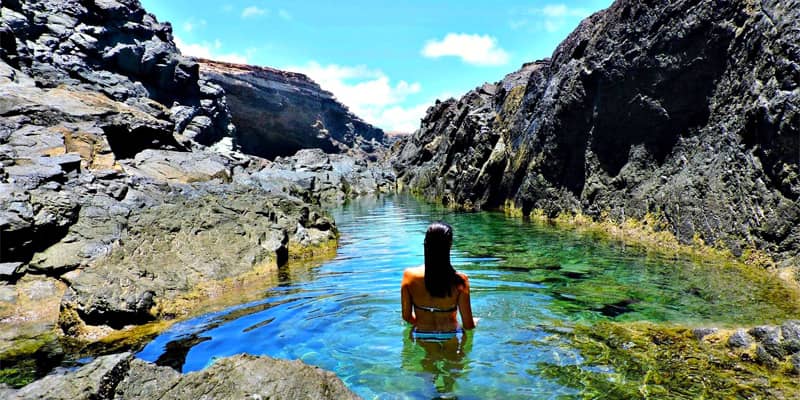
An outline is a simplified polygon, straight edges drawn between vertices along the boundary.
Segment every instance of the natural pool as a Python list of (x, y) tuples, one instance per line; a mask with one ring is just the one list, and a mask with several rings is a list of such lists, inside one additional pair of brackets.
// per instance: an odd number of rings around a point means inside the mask
[[(359, 200), (333, 212), (342, 236), (337, 257), (321, 265), (283, 268), (278, 286), (263, 293), (263, 298), (176, 324), (145, 347), (137, 356), (187, 372), (205, 368), (216, 358), (241, 353), (260, 354), (303, 361), (335, 372), (349, 387), (364, 398), (569, 398), (581, 396), (581, 385), (565, 385), (552, 377), (552, 366), (582, 365), (584, 356), (561, 333), (575, 324), (592, 324), (602, 321), (650, 321), (696, 326), (750, 325), (779, 322), (799, 312), (793, 297), (779, 280), (750, 270), (659, 255), (616, 242), (510, 218), (498, 213), (457, 213), (415, 201), (407, 196)], [(455, 343), (442, 344), (414, 343), (400, 317), (399, 284), (403, 268), (422, 264), (422, 240), (428, 223), (441, 219), (455, 226), (453, 263), (470, 276), (474, 313), (481, 318), (478, 328)], [(610, 373), (606, 366), (592, 366), (593, 373)]]

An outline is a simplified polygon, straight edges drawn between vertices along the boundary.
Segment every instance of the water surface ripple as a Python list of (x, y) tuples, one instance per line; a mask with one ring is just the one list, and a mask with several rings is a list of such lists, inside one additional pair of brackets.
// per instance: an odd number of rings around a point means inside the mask
[[(279, 286), (265, 292), (262, 299), (179, 323), (147, 345), (137, 356), (187, 372), (205, 368), (217, 358), (244, 353), (300, 360), (335, 372), (350, 388), (365, 398), (567, 398), (579, 395), (578, 388), (565, 387), (538, 374), (539, 366), (581, 364), (581, 356), (557, 331), (574, 323), (591, 323), (598, 320), (674, 322), (691, 325), (755, 324), (777, 321), (796, 309), (775, 301), (779, 283), (757, 276), (752, 285), (742, 285), (742, 280), (754, 281), (752, 274), (722, 266), (698, 264), (650, 254), (621, 244), (507, 218), (498, 213), (454, 213), (400, 196), (357, 201), (333, 213), (342, 236), (336, 258), (319, 266), (283, 268)], [(455, 226), (454, 265), (471, 277), (474, 312), (481, 320), (477, 329), (451, 344), (414, 343), (400, 317), (399, 282), (404, 268), (421, 264), (424, 230), (430, 222), (441, 219)]]

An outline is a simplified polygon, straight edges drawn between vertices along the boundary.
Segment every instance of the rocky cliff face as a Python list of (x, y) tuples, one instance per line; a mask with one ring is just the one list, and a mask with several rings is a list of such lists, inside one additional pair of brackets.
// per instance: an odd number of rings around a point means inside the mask
[(430, 109), (419, 130), (399, 147), (394, 162), (401, 184), (435, 199), (476, 208), (512, 205), (527, 213), (537, 208), (552, 216), (563, 211), (600, 216), (606, 213), (617, 219), (657, 214), (682, 242), (697, 237), (738, 251), (753, 244), (787, 261), (800, 252), (800, 63), (800, 3), (796, 0), (733, 1), (677, 0), (667, 2), (618, 0), (609, 8), (586, 19), (556, 50), (551, 58), (528, 65), (495, 85), (484, 85), (461, 98), (436, 104)]
[(304, 165), (308, 158), (289, 158), (278, 163), (237, 152), (224, 89), (201, 78), (198, 63), (179, 54), (173, 42), (170, 25), (159, 23), (134, 0), (1, 0), (0, 5), (0, 369), (22, 370), (20, 362), (42, 374), (58, 363), (64, 352), (57, 337), (68, 336), (95, 339), (119, 329), (155, 320), (181, 317), (201, 300), (223, 293), (225, 281), (272, 272), (289, 260), (330, 251), (338, 236), (334, 223), (317, 204), (380, 190), (392, 176), (380, 174), (365, 163), (338, 154), (336, 158), (316, 157), (313, 171)]
[(303, 148), (319, 148), (328, 153), (337, 153), (355, 149), (370, 153), (383, 141), (383, 131), (361, 120), (335, 99), (331, 93), (321, 89), (319, 85), (304, 75), (268, 68), (219, 62), (200, 59), (202, 78), (223, 88), (237, 129), (235, 134), (236, 142), (245, 153), (271, 159), (280, 156), (289, 156)]
[[(222, 92), (219, 87), (199, 80), (199, 65), (190, 59), (181, 56), (173, 43), (171, 25), (158, 22), (154, 16), (144, 11), (136, 0), (102, 0), (85, 2), (58, 0), (33, 1), (5, 0), (2, 5), (2, 24), (0, 28), (0, 57), (5, 63), (31, 77), (39, 88), (49, 89), (61, 86), (101, 93), (107, 97), (148, 114), (164, 122), (162, 130), (184, 136), (201, 144), (212, 144), (231, 134), (232, 129)], [(130, 154), (150, 145), (152, 141), (164, 140), (163, 133), (143, 127), (134, 136), (121, 133), (125, 128), (108, 124), (100, 127), (111, 138), (111, 147), (127, 147)]]

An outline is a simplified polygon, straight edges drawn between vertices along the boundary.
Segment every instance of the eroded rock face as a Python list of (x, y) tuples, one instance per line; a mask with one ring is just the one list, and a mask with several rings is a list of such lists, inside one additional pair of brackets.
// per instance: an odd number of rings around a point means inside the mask
[[(223, 92), (218, 86), (199, 80), (199, 67), (196, 62), (180, 55), (174, 44), (170, 25), (160, 23), (134, 0), (110, 0), (85, 2), (74, 0), (19, 1), (4, 1), (0, 11), (2, 19), (2, 52), (0, 56), (4, 62), (28, 75), (42, 88), (54, 88), (64, 85), (74, 88), (99, 93), (169, 123), (166, 128), (202, 144), (211, 144), (231, 135), (232, 130)], [(118, 142), (127, 144), (129, 133), (122, 130), (116, 134)], [(137, 141), (137, 145), (148, 147), (146, 141)]]
[(599, 216), (604, 213), (618, 219), (657, 213), (680, 240), (689, 242), (696, 236), (728, 247), (735, 253), (752, 244), (788, 261), (800, 252), (800, 179), (798, 163), (800, 141), (800, 34), (796, 28), (800, 13), (798, 1), (724, 1), (684, 0), (664, 2), (617, 1), (609, 8), (586, 19), (555, 51), (552, 58), (527, 65), (497, 84), (480, 87), (460, 99), (438, 103), (430, 109), (419, 130), (399, 147), (395, 161), (400, 184), (434, 199), (475, 208), (503, 206), (507, 202), (526, 213), (537, 208), (550, 215), (566, 211)]
[(56, 400), (103, 399), (197, 399), (203, 398), (220, 399), (260, 398), (267, 399), (359, 399), (334, 374), (305, 364), (299, 361), (288, 361), (244, 355), (239, 355), (218, 360), (206, 370), (183, 375), (168, 367), (160, 367), (135, 358), (129, 352), (101, 357), (73, 372), (53, 374), (16, 391), (10, 390), (0, 391), (8, 399), (39, 399), (44, 398)]
[(395, 176), (389, 168), (382, 164), (372, 163), (362, 158), (339, 154), (327, 154), (319, 149), (304, 149), (289, 157), (280, 157), (266, 166), (249, 174), (236, 176), (237, 181), (245, 185), (258, 187), (270, 193), (289, 195), (313, 204), (326, 205), (339, 205), (347, 199), (364, 195), (395, 192), (394, 182)]
[[(181, 317), (223, 285), (206, 288), (206, 284), (271, 272), (291, 259), (331, 251), (337, 237), (336, 225), (317, 205), (325, 198), (337, 199), (380, 190), (392, 178), (343, 153), (331, 160), (323, 178), (321, 169), (304, 167), (300, 162), (275, 163), (238, 152), (223, 89), (199, 77), (199, 64), (179, 54), (173, 42), (169, 24), (159, 23), (134, 0), (56, 0), (36, 1), (5, 0), (0, 3), (0, 368), (10, 368), (31, 360), (37, 376), (50, 370), (62, 351), (56, 338), (63, 334), (94, 340), (121, 328), (163, 318)], [(306, 191), (292, 182), (292, 190), (274, 190), (264, 178), (269, 167), (280, 165), (279, 174), (309, 173), (315, 189)], [(314, 84), (288, 80), (286, 85), (297, 83), (301, 92)], [(361, 136), (340, 139), (368, 145)]]
[(376, 147), (382, 146), (384, 135), (382, 131), (361, 120), (335, 99), (331, 93), (321, 89), (319, 85), (304, 75), (269, 68), (227, 63), (200, 59), (200, 72), (203, 79), (218, 85), (224, 89), (234, 122), (237, 128), (235, 135), (237, 143), (245, 153), (271, 159), (280, 156), (291, 156), (300, 149), (319, 148), (328, 153), (346, 152), (353, 149), (372, 154)]

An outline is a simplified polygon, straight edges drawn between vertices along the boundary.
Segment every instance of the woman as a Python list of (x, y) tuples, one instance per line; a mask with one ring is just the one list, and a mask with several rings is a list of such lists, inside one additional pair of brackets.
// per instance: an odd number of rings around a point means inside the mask
[(424, 244), (424, 266), (405, 269), (401, 286), (402, 318), (414, 326), (414, 333), (428, 334), (457, 333), (460, 329), (455, 311), (460, 311), (463, 329), (474, 329), (476, 322), (471, 312), (469, 281), (465, 274), (457, 272), (450, 263), (450, 251), (453, 235), (451, 226), (442, 222), (435, 222), (428, 227)]

